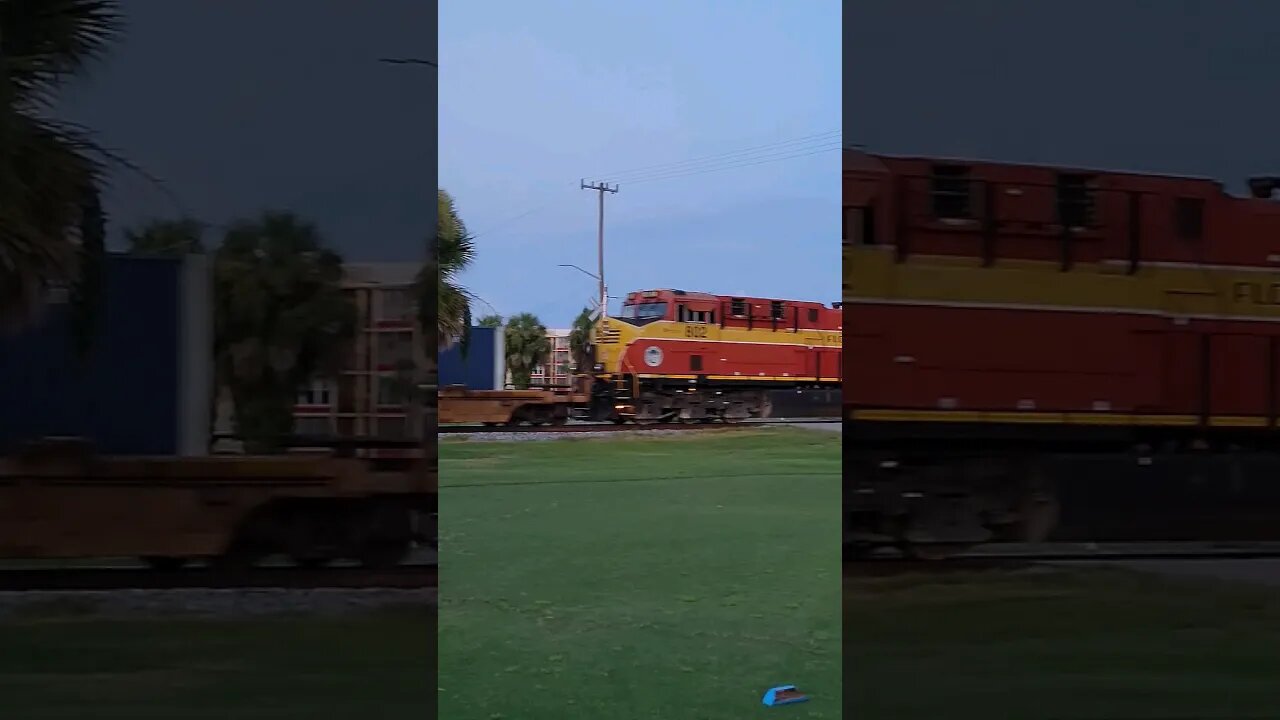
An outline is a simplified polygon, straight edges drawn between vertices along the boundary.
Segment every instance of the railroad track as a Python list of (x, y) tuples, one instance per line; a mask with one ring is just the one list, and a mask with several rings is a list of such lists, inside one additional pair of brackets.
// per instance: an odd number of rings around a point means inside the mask
[(106, 567), (53, 567), (8, 569), (0, 570), (0, 591), (53, 591), (215, 589), (425, 589), (438, 587), (437, 564), (411, 564), (376, 570), (359, 567), (338, 567), (319, 569), (292, 567), (264, 567), (233, 571), (199, 567), (167, 572), (131, 567), (110, 568)]
[(943, 573), (1018, 569), (1044, 563), (1098, 563), (1134, 561), (1200, 561), (1280, 559), (1280, 548), (1211, 549), (1197, 550), (1167, 550), (1155, 549), (1136, 551), (1057, 551), (1004, 553), (989, 551), (962, 554), (943, 560), (930, 561), (890, 556), (845, 560), (844, 569), (845, 575), (870, 577), (910, 573)]
[(600, 423), (588, 422), (561, 425), (541, 425), (537, 426), (523, 425), (512, 426), (504, 425), (447, 425), (438, 427), (439, 434), (509, 433), (548, 433), (627, 432), (663, 430), (685, 431), (739, 429), (765, 426), (820, 423), (827, 424), (840, 422), (840, 418), (822, 419), (805, 418), (792, 420), (780, 419), (756, 419), (739, 422), (681, 423), (618, 424), (609, 422)]

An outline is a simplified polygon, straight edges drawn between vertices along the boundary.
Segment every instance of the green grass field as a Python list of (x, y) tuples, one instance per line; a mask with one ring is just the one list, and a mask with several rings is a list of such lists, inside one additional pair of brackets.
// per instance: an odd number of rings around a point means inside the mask
[(189, 619), (117, 620), (78, 618), (73, 614), (53, 613), (0, 623), (0, 718), (7, 720), (318, 720), (378, 720), (382, 718), (435, 718), (435, 691), (431, 681), (435, 665), (434, 611), (425, 609), (382, 610), (368, 615), (331, 618), (285, 617), (239, 621)]
[[(447, 442), (441, 444), (441, 507), (440, 716), (456, 720), (544, 720), (587, 719), (738, 720), (754, 717), (840, 718), (840, 437), (800, 430), (751, 431), (671, 438), (574, 439), (551, 442), (491, 443)], [(759, 704), (764, 689), (785, 681), (813, 694), (812, 702), (773, 710)]]
[(1066, 570), (1035, 573), (1004, 574), (990, 573), (847, 580), (844, 626), (847, 717), (869, 720), (955, 720), (1005, 718), (1025, 720), (1236, 720), (1280, 717), (1280, 593), (1271, 588), (1171, 579), (1116, 570)]

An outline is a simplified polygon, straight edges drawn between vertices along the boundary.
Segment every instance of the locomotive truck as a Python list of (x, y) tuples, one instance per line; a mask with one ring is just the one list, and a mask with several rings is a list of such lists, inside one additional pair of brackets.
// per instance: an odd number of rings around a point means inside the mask
[(981, 543), (1004, 540), (1276, 540), (1275, 517), (1280, 505), (1280, 435), (1280, 207), (1270, 199), (1277, 178), (1253, 178), (1248, 197), (1232, 196), (1217, 182), (1205, 179), (918, 157), (891, 157), (846, 150), (843, 183), (843, 311), (849, 332), (844, 360), (846, 548), (856, 554), (891, 546), (921, 557), (943, 557)]

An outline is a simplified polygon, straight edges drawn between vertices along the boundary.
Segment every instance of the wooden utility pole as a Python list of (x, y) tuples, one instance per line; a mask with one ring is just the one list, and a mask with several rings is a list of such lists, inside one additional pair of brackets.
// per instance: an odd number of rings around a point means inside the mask
[(611, 188), (608, 183), (588, 183), (582, 179), (581, 189), (598, 191), (598, 271), (597, 275), (600, 307), (602, 317), (607, 313), (607, 300), (604, 270), (604, 194), (608, 192), (617, 194), (619, 188), (615, 183)]

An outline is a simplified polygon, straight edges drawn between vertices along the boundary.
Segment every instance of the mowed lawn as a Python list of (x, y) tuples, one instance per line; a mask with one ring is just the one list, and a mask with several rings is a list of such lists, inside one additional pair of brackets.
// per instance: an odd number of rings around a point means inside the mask
[[(801, 430), (740, 430), (664, 438), (577, 439), (511, 443), (444, 442), (440, 448), (441, 506), (440, 715), (454, 720), (546, 720), (586, 719), (738, 720), (754, 717), (840, 718), (840, 436)], [(809, 704), (767, 709), (759, 702), (765, 688), (788, 682), (813, 695)]]
[(1064, 569), (1030, 573), (985, 573), (846, 580), (845, 618), (845, 716), (865, 720), (954, 720), (1006, 718), (1025, 720), (1243, 720), (1247, 718), (1280, 718), (1280, 589), (1168, 578), (1125, 571)]
[(246, 620), (161, 619), (111, 620), (81, 618), (61, 612), (0, 622), (0, 719), (9, 720), (364, 720), (436, 717), (434, 674), (436, 656), (434, 610), (428, 607), (379, 611), (344, 617), (277, 617)]

